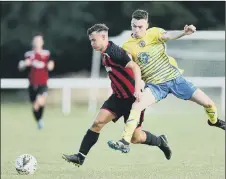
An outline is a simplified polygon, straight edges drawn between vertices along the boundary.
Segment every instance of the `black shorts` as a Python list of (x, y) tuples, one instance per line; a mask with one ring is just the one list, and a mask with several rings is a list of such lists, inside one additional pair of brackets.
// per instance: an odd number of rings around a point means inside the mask
[[(124, 120), (125, 124), (128, 119), (132, 105), (135, 101), (135, 98), (122, 99), (118, 98), (113, 94), (104, 102), (104, 103), (101, 108), (101, 109), (105, 109), (109, 111), (115, 115), (116, 117), (113, 121), (113, 122), (117, 122), (118, 119), (123, 116), (124, 118)], [(142, 125), (144, 118), (144, 111), (145, 111), (144, 109), (141, 113), (139, 123), (137, 127), (140, 127)]]
[(47, 95), (48, 88), (47, 85), (39, 85), (37, 86), (29, 85), (29, 89), (28, 87), (29, 93), (29, 97), (31, 102), (34, 102), (36, 99), (37, 95)]

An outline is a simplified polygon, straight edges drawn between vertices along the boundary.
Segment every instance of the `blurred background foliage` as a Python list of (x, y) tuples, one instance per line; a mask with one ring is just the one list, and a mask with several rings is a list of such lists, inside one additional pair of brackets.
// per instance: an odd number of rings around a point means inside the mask
[(1, 2), (1, 77), (7, 78), (26, 77), (26, 72), (22, 73), (18, 72), (17, 67), (18, 61), (23, 59), (24, 52), (30, 49), (31, 39), (35, 33), (40, 32), (44, 34), (45, 42), (45, 47), (51, 51), (52, 57), (56, 62), (56, 68), (52, 75), (61, 75), (73, 72), (77, 72), (83, 70), (90, 71), (91, 66), (92, 50), (88, 39), (86, 33), (87, 28), (96, 23), (104, 23), (108, 25), (110, 29), (110, 36), (115, 36), (119, 34), (124, 30), (130, 29), (131, 13), (138, 8), (147, 10), (150, 14), (149, 22), (151, 26), (159, 26), (165, 29), (174, 30), (183, 28), (185, 24), (195, 24), (198, 30), (225, 30), (225, 2), (106, 2), (83, 2)]

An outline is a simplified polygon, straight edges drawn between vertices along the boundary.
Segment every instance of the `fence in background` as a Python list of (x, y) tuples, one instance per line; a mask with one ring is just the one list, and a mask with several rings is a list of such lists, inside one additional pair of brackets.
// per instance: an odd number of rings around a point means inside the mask
[[(99, 88), (106, 88), (110, 90), (110, 80), (107, 78), (57, 78), (53, 78), (48, 81), (48, 86), (49, 88), (58, 89), (62, 89), (62, 112), (66, 114), (70, 113), (71, 111), (71, 90), (77, 88), (84, 88), (92, 90), (96, 90)], [(225, 113), (225, 77), (187, 77), (186, 79), (190, 81), (199, 87), (203, 87), (210, 88), (217, 87), (221, 88), (221, 111), (224, 115)], [(1, 89), (24, 89), (28, 87), (29, 83), (27, 79), (1, 79)], [(88, 108), (88, 111), (96, 110), (97, 102), (95, 98), (93, 98), (94, 100), (93, 102), (91, 97)], [(95, 106), (90, 106), (93, 105)]]

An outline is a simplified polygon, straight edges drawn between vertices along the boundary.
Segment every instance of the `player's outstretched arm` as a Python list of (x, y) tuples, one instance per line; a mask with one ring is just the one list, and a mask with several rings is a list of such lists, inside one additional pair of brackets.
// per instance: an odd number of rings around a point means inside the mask
[(25, 70), (25, 69), (31, 65), (31, 60), (29, 59), (24, 59), (26, 60), (21, 60), (18, 65), (18, 69), (21, 71)]
[(164, 41), (171, 40), (175, 40), (180, 38), (186, 35), (189, 35), (195, 32), (196, 31), (196, 27), (193, 25), (185, 25), (184, 30), (180, 31), (164, 32), (161, 37), (162, 40)]

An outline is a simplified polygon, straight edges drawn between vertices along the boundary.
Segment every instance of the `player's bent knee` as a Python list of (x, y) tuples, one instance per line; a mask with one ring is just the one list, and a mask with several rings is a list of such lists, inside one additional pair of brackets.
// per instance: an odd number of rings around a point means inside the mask
[(40, 107), (40, 106), (36, 100), (33, 104), (33, 109), (36, 111), (38, 111)]
[(197, 103), (198, 104), (204, 107), (205, 108), (207, 108), (216, 107), (214, 102), (211, 100), (209, 96), (205, 94), (202, 90), (198, 89), (193, 93), (193, 94), (190, 100)]
[(96, 132), (97, 132), (101, 131), (101, 130), (104, 126), (106, 124), (99, 121), (100, 120), (95, 120), (91, 127), (91, 131), (92, 130)]
[(116, 116), (111, 112), (109, 110), (101, 109), (97, 115), (91, 127), (91, 131), (92, 130), (96, 132), (100, 132), (103, 127), (109, 122), (116, 118)]
[(135, 144), (139, 143), (139, 138), (137, 137), (132, 137), (131, 142), (131, 143)]
[(135, 144), (139, 144), (143, 142), (142, 140), (142, 136), (140, 134), (136, 134), (135, 136), (134, 134), (131, 140), (131, 143)]
[(207, 108), (216, 107), (214, 102), (211, 100), (208, 101), (208, 102), (203, 105), (203, 107)]
[(136, 144), (143, 142), (142, 141), (142, 140), (141, 136), (142, 138), (141, 133), (142, 131), (138, 128), (134, 131), (131, 141), (131, 143)]
[(37, 101), (40, 106), (44, 106), (46, 102), (46, 97), (44, 96), (38, 96)]

